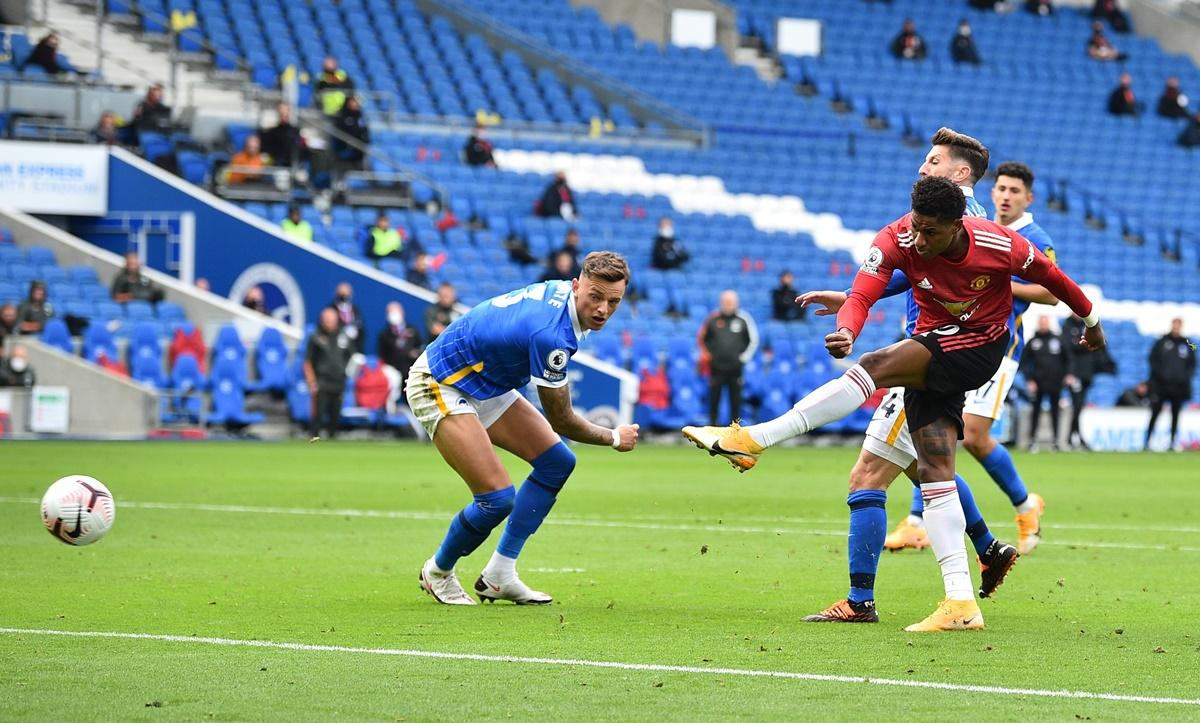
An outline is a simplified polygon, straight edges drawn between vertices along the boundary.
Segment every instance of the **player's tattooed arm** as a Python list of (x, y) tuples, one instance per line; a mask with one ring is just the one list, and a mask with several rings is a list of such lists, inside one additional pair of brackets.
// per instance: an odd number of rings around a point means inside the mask
[(637, 440), (638, 425), (620, 425), (615, 429), (620, 443), (614, 445), (614, 430), (591, 423), (576, 412), (572, 406), (569, 384), (556, 387), (538, 386), (539, 398), (546, 415), (555, 432), (577, 442), (588, 444), (613, 446), (620, 451), (630, 451), (636, 446)]

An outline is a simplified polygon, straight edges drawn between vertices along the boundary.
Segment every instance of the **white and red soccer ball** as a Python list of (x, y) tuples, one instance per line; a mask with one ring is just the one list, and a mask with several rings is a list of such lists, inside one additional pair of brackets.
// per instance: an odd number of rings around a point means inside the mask
[(41, 506), (43, 522), (49, 533), (65, 543), (78, 546), (94, 543), (103, 537), (111, 528), (115, 519), (116, 508), (114, 499), (105, 485), (92, 477), (80, 475), (71, 475), (55, 481), (43, 496)]

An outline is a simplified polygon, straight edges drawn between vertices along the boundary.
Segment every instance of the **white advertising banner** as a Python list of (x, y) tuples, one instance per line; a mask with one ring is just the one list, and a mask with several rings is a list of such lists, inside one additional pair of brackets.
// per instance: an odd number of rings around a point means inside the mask
[(29, 213), (100, 216), (107, 213), (108, 197), (108, 151), (104, 146), (12, 141), (0, 141), (0, 204)]
[(33, 386), (32, 393), (30, 415), (30, 427), (32, 431), (65, 434), (69, 428), (69, 417), (70, 391), (68, 387), (52, 386)]
[[(1149, 408), (1085, 408), (1080, 416), (1080, 427), (1083, 438), (1092, 449), (1098, 451), (1141, 451), (1150, 415)], [(1200, 448), (1200, 411), (1185, 411), (1180, 414), (1177, 442), (1187, 449)], [(1170, 434), (1170, 407), (1166, 406), (1156, 422), (1156, 429), (1150, 440), (1150, 449), (1157, 451), (1167, 450)]]

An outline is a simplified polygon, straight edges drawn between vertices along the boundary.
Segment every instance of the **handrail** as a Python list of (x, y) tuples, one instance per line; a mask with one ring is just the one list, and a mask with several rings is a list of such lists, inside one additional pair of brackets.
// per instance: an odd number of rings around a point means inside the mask
[(449, 11), (480, 25), (487, 27), (491, 32), (532, 49), (552, 63), (607, 89), (670, 120), (683, 128), (706, 133), (708, 127), (701, 121), (689, 116), (649, 95), (609, 76), (596, 71), (586, 64), (553, 48), (543, 41), (498, 21), (458, 0), (437, 0), (437, 10)]

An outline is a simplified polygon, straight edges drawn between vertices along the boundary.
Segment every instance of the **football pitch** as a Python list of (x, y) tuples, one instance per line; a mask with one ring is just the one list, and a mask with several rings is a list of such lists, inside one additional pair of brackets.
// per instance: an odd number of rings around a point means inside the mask
[[(927, 615), (942, 597), (941, 576), (929, 551), (885, 554), (876, 587), (882, 623), (875, 625), (804, 624), (797, 621), (846, 594), (845, 484), (856, 448), (773, 450), (745, 476), (689, 447), (643, 447), (629, 455), (578, 446), (579, 464), (546, 525), (527, 544), (519, 567), (525, 581), (557, 598), (549, 607), (439, 606), (418, 589), (416, 574), (469, 494), (431, 447), (397, 443), (3, 443), (0, 450), (0, 720), (285, 719), (293, 720), (638, 719), (790, 718), (1179, 719), (1200, 717), (1200, 478), (1195, 455), (1017, 454), (1018, 467), (1047, 502), (1043, 546), (1019, 562), (994, 600), (982, 601), (986, 631), (911, 635), (900, 628)], [(95, 476), (111, 488), (119, 506), (113, 531), (91, 547), (69, 548), (44, 532), (36, 502), (50, 482), (71, 472)], [(1011, 507), (975, 462), (962, 453), (960, 466), (998, 538), (1015, 538)], [(458, 567), (468, 588), (490, 554), (498, 534)], [(911, 487), (903, 480), (889, 494), (889, 526), (906, 513)], [(518, 481), (526, 468), (507, 457)]]

